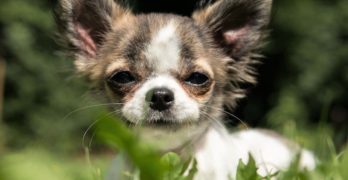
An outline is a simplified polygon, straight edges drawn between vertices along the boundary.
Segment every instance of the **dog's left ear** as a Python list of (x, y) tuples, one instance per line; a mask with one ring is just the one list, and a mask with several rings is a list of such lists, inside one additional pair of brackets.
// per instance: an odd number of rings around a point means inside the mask
[(229, 58), (226, 65), (228, 82), (224, 88), (225, 96), (224, 105), (230, 109), (236, 106), (236, 100), (245, 97), (245, 91), (240, 84), (252, 84), (256, 83), (255, 76), (255, 72), (252, 65), (258, 62), (252, 58), (258, 57), (256, 50), (260, 48), (262, 44), (262, 40), (266, 35), (266, 28), (269, 22), (270, 14), (271, 12), (272, 0), (203, 0), (200, 2), (211, 2), (208, 4), (194, 12), (192, 17), (199, 26), (207, 27), (215, 41), (215, 45), (223, 51)]
[(253, 50), (258, 48), (260, 41), (263, 37), (265, 28), (269, 21), (270, 12), (271, 10), (272, 0), (216, 0), (193, 13), (193, 18), (199, 25), (207, 26), (212, 33), (216, 42), (226, 53), (237, 61), (247, 55)]

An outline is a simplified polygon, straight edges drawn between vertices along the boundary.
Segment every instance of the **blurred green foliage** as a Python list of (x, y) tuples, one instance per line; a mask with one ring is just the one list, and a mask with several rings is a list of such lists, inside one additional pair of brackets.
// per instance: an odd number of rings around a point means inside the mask
[(336, 142), (343, 143), (347, 140), (348, 132), (348, 97), (345, 95), (348, 89), (348, 26), (346, 22), (348, 21), (348, 1), (337, 0), (333, 1), (296, 0), (292, 1), (275, 1), (273, 21), (271, 25), (271, 42), (267, 52), (271, 62), (276, 64), (266, 65), (271, 70), (266, 77), (262, 77), (264, 81), (274, 81), (273, 86), (275, 88), (270, 91), (269, 98), (270, 109), (267, 110), (264, 116), (268, 124), (285, 130), (292, 123), (297, 123), (297, 128), (304, 127), (307, 125), (312, 126), (319, 123), (326, 123), (335, 129), (336, 137)]
[[(141, 179), (146, 179), (161, 180), (165, 169), (160, 159), (160, 156), (148, 144), (142, 143), (139, 140), (131, 131), (131, 130), (125, 127), (120, 120), (116, 120), (107, 115), (103, 115), (100, 119), (97, 128), (97, 135), (101, 140), (105, 140), (108, 144), (115, 148), (122, 150), (129, 158), (137, 166), (141, 172), (147, 172), (140, 174)], [(151, 161), (151, 165), (147, 164)]]
[[(97, 137), (100, 141), (104, 141), (105, 143), (119, 151), (118, 156), (125, 156), (127, 160), (121, 159), (114, 165), (110, 168), (115, 170), (114, 171), (118, 169), (119, 173), (113, 173), (116, 174), (110, 179), (124, 179), (126, 175), (132, 179), (136, 179), (138, 178), (148, 180), (187, 180), (192, 179), (196, 169), (195, 162), (194, 160), (193, 162), (191, 170), (184, 178), (184, 173), (189, 166), (191, 159), (184, 161), (176, 154), (171, 152), (167, 153), (162, 156), (154, 144), (150, 144), (141, 140), (141, 134), (135, 133), (128, 128), (119, 120), (112, 118), (106, 113), (100, 116), (100, 120), (97, 125), (96, 132)], [(133, 164), (128, 167), (121, 164), (127, 164), (127, 162), (131, 162)], [(135, 171), (130, 168), (133, 166), (137, 167)], [(124, 169), (120, 169), (120, 167), (125, 167)], [(127, 174), (123, 173), (125, 172), (130, 172)]]
[[(87, 150), (85, 160), (89, 163), (83, 163), (82, 159), (68, 159), (64, 156), (60, 156), (42, 149), (31, 149), (19, 152), (6, 154), (5, 156), (0, 157), (0, 180), (16, 180), (25, 179), (29, 180), (64, 179), (87, 179), (99, 180), (103, 179), (114, 180), (124, 179), (131, 180), (191, 180), (196, 172), (196, 164), (194, 163), (190, 166), (191, 159), (184, 161), (174, 153), (170, 152), (161, 156), (154, 146), (150, 146), (141, 140), (125, 126), (117, 120), (107, 114), (99, 114), (100, 120), (97, 125), (96, 133), (98, 139), (104, 141), (111, 147), (121, 152), (117, 154), (124, 158), (112, 164), (111, 167), (106, 168), (105, 163), (111, 160), (106, 160), (101, 157), (91, 160)], [(348, 166), (348, 150), (338, 154), (332, 150), (330, 158), (321, 160), (314, 171), (301, 170), (298, 165), (299, 161), (299, 157), (293, 161), (292, 165), (285, 171), (277, 172), (266, 177), (262, 177), (257, 174), (257, 170), (255, 162), (251, 156), (247, 165), (240, 161), (237, 173), (237, 180), (253, 180), (270, 179), (274, 177), (284, 180), (292, 180), (296, 179), (301, 180), (324, 179), (344, 180), (348, 176), (346, 169)], [(131, 166), (124, 165), (132, 162)], [(189, 170), (187, 176), (183, 175)]]
[(90, 101), (86, 95), (87, 87), (73, 76), (73, 67), (70, 59), (66, 59), (60, 54), (58, 45), (55, 41), (55, 34), (56, 30), (53, 19), (52, 10), (52, 6), (49, 1), (35, 0), (31, 1), (21, 0), (2, 0), (0, 3), (0, 25), (1, 49), (0, 54), (6, 60), (7, 64), (5, 91), (4, 113), (3, 118), (6, 126), (5, 133), (9, 145), (13, 147), (23, 147), (29, 144), (45, 144), (50, 148), (59, 150), (64, 149), (73, 149), (79, 144), (84, 130), (89, 123), (95, 119), (93, 108), (77, 115), (72, 113), (70, 117), (64, 117), (70, 112), (81, 106), (86, 106)]
[(99, 156), (98, 159), (94, 159), (92, 164), (86, 163), (86, 159), (82, 156), (83, 157), (71, 157), (61, 156), (51, 152), (46, 149), (32, 148), (17, 152), (12, 152), (0, 157), (0, 180), (69, 180), (102, 180), (102, 174), (105, 174), (104, 170), (107, 169), (106, 166), (108, 161), (107, 158), (111, 158), (106, 156)]
[[(98, 168), (104, 169), (109, 160), (105, 160), (94, 168), (84, 162), (87, 158), (75, 159), (83, 153), (81, 142), (84, 135), (93, 142), (94, 122), (101, 120), (100, 113), (105, 111), (104, 105), (92, 98), (85, 83), (80, 78), (75, 77), (71, 59), (67, 59), (61, 51), (55, 35), (56, 29), (53, 19), (52, 10), (56, 1), (32, 0), (0, 0), (0, 57), (5, 59), (7, 65), (4, 102), (3, 121), (0, 125), (0, 153), (5, 155), (0, 157), (0, 179), (22, 179), (27, 176), (36, 179), (92, 179), (102, 178), (103, 171)], [(259, 67), (259, 85), (250, 92), (249, 98), (241, 102), (235, 113), (251, 125), (276, 129), (298, 142), (314, 150), (322, 160), (322, 164), (316, 171), (303, 174), (295, 168), (279, 176), (285, 179), (343, 179), (347, 177), (348, 157), (347, 153), (339, 153), (347, 142), (348, 130), (348, 44), (348, 0), (300, 0), (284, 1), (276, 0), (274, 4), (269, 43), (265, 50), (264, 64)], [(153, 173), (154, 169), (160, 169), (164, 176), (180, 178), (180, 174), (170, 174), (166, 166), (161, 163), (161, 158), (150, 150), (142, 156), (133, 151), (137, 147), (148, 149), (137, 143), (136, 137), (129, 143), (122, 142), (126, 137), (131, 138), (132, 134), (123, 129), (118, 138), (106, 135), (101, 139), (108, 140), (111, 145), (120, 149), (132, 157), (142, 171)], [(148, 169), (138, 160), (146, 157), (158, 162), (158, 166)], [(241, 167), (241, 178), (253, 176), (252, 164)], [(174, 163), (171, 170), (183, 168), (185, 162)], [(173, 154), (164, 158), (175, 159), (166, 162), (170, 164), (177, 160)], [(143, 6), (139, 5), (138, 9), (147, 8), (143, 0)], [(184, 11), (177, 2), (180, 11)], [(121, 127), (109, 125), (116, 129)], [(92, 146), (92, 150), (99, 149)], [(111, 159), (103, 156), (99, 158)], [(162, 174), (151, 174), (157, 176)]]

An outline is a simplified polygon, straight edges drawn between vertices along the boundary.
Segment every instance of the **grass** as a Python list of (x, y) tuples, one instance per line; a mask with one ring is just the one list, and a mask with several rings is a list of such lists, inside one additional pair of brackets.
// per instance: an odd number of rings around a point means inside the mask
[(111, 157), (103, 156), (97, 156), (92, 159), (93, 165), (88, 163), (85, 157), (81, 156), (76, 156), (59, 155), (40, 148), (31, 148), (21, 151), (8, 153), (0, 157), (0, 179), (3, 180), (99, 180), (103, 179), (101, 175), (105, 173), (108, 162)]
[[(118, 121), (113, 120), (107, 116), (101, 116), (102, 119), (96, 128), (97, 139), (107, 144), (111, 148), (116, 149), (119, 153), (116, 159), (114, 156), (92, 154), (86, 149), (85, 155), (60, 155), (53, 153), (41, 148), (32, 148), (16, 152), (12, 152), (4, 154), (0, 157), (0, 179), (7, 180), (73, 180), (99, 180), (103, 179), (107, 176), (113, 179), (127, 179), (136, 180), (140, 179), (149, 180), (187, 180), (192, 179), (196, 171), (194, 163), (188, 176), (182, 176), (188, 166), (190, 161), (183, 161), (174, 153), (168, 153), (163, 156), (159, 155), (153, 147), (143, 142), (138, 141), (138, 138), (131, 131)], [(312, 129), (311, 134), (299, 132), (295, 135), (296, 139), (304, 139), (303, 142), (311, 142), (312, 146), (316, 144), (321, 144), (313, 151), (317, 152), (319, 163), (317, 168), (313, 171), (300, 171), (297, 164), (298, 161), (294, 161), (287, 171), (278, 173), (267, 177), (261, 177), (256, 174), (257, 169), (253, 160), (250, 160), (248, 164), (240, 163), (238, 169), (237, 180), (254, 180), (269, 179), (273, 177), (284, 180), (310, 180), (314, 179), (333, 180), (345, 180), (348, 176), (348, 157), (347, 148), (339, 152), (336, 151), (330, 138), (323, 132), (323, 128), (318, 128), (318, 130)], [(127, 157), (132, 161), (137, 168), (133, 172), (127, 167), (123, 157)], [(112, 171), (107, 170), (112, 168)]]

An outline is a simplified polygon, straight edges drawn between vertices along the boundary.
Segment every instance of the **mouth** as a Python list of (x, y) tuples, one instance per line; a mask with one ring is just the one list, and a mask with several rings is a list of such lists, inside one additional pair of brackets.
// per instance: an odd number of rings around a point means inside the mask
[(164, 151), (171, 151), (175, 150), (180, 147), (184, 147), (195, 138), (201, 137), (202, 133), (206, 132), (207, 127), (206, 123), (200, 124), (202, 123), (188, 122), (175, 121), (172, 119), (168, 119), (146, 120), (141, 123), (134, 123), (124, 119), (126, 123), (141, 140), (149, 144), (153, 145), (153, 147), (157, 148)]
[(142, 123), (137, 124), (129, 121), (126, 121), (126, 123), (130, 126), (137, 127), (135, 126), (146, 127), (162, 129), (177, 129), (183, 126), (187, 123), (184, 123), (176, 122), (172, 120), (162, 119), (157, 119), (159, 120), (145, 121)]

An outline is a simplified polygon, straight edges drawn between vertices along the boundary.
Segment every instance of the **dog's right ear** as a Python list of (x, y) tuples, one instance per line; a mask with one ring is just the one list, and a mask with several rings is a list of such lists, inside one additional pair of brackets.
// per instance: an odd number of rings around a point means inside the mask
[(55, 13), (56, 20), (60, 35), (60, 40), (67, 44), (69, 49), (71, 50), (75, 58), (75, 65), (80, 73), (87, 73), (83, 71), (88, 71), (88, 66), (90, 66), (98, 53), (98, 51), (103, 44), (106, 34), (113, 29), (113, 27), (116, 21), (130, 14), (127, 10), (123, 8), (113, 0), (59, 0), (59, 3)]

